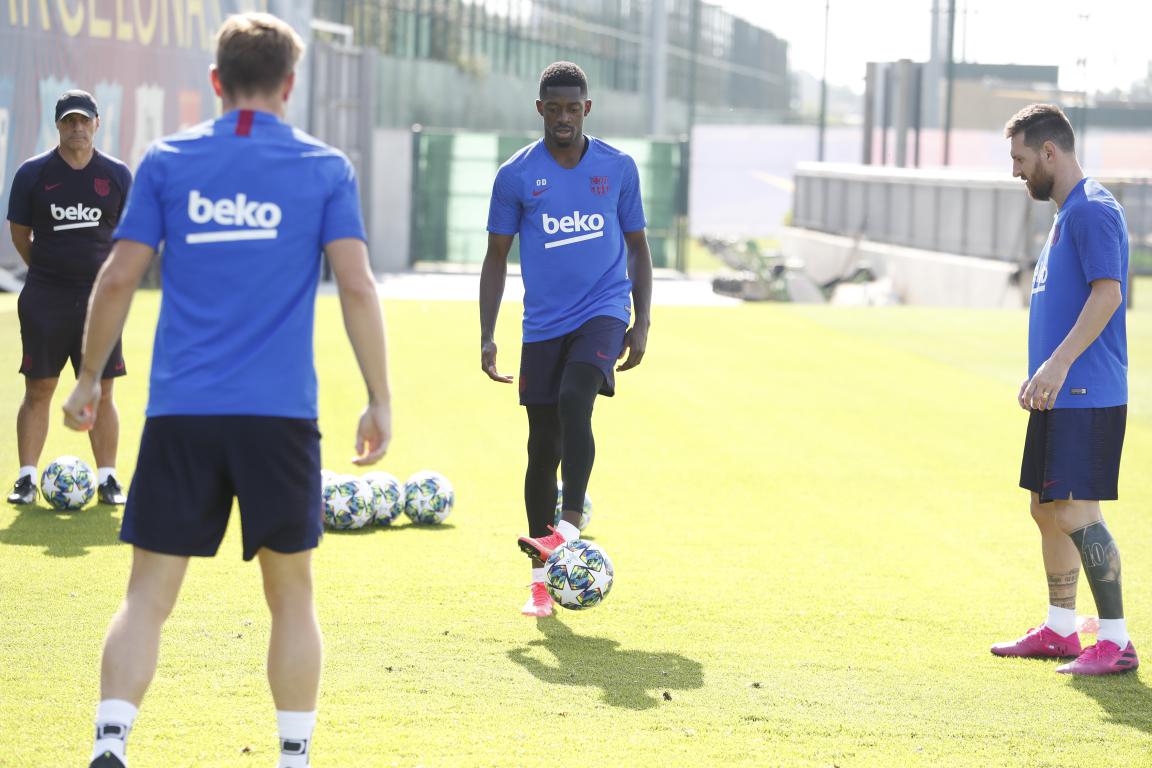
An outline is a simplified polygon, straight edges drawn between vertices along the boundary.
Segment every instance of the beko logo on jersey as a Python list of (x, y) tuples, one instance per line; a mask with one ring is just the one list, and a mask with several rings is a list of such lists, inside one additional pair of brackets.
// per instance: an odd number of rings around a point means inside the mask
[(273, 203), (251, 200), (243, 193), (239, 193), (232, 199), (213, 200), (204, 196), (197, 190), (191, 190), (188, 199), (188, 217), (195, 224), (214, 223), (221, 226), (240, 228), (188, 234), (185, 239), (188, 244), (251, 240), (274, 239), (278, 236), (277, 227), (283, 218), (281, 208)]
[(102, 215), (102, 210), (94, 207), (88, 207), (82, 204), (78, 204), (66, 207), (50, 204), (50, 213), (55, 221), (66, 221), (75, 223), (60, 224), (53, 227), (53, 231), (59, 231), (99, 226)]
[(577, 210), (570, 215), (557, 218), (551, 217), (546, 213), (542, 214), (542, 224), (545, 234), (550, 235), (561, 233), (584, 233), (572, 237), (546, 242), (544, 247), (547, 249), (602, 237), (604, 233), (605, 219), (600, 213), (584, 214)]

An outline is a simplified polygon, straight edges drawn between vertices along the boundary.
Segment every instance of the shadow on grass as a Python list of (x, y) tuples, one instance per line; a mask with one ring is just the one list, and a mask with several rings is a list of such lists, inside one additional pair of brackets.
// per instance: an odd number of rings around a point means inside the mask
[[(703, 687), (703, 669), (700, 663), (676, 653), (619, 649), (620, 642), (612, 639), (577, 635), (557, 618), (537, 619), (537, 625), (545, 637), (507, 652), (510, 660), (523, 667), (541, 681), (551, 685), (596, 686), (602, 690), (601, 700), (610, 706), (636, 710), (655, 708), (663, 699), (672, 700), (672, 691), (697, 689)], [(532, 648), (544, 648), (556, 658), (556, 665), (545, 663), (529, 654)]]
[(403, 530), (451, 530), (456, 527), (451, 523), (429, 524), (397, 523), (386, 525), (379, 525), (369, 524), (357, 529), (336, 529), (325, 527), (324, 534), (342, 537), (366, 536), (388, 531)]
[(1071, 678), (1071, 686), (1081, 693), (1095, 700), (1108, 717), (1111, 722), (1152, 734), (1152, 690), (1138, 678), (1134, 672), (1124, 674), (1095, 677), (1083, 677), (1075, 676)]
[(117, 509), (114, 505), (99, 504), (71, 513), (64, 513), (42, 506), (22, 507), (9, 527), (0, 532), (0, 544), (23, 546), (45, 547), (44, 554), (55, 557), (74, 557), (87, 555), (92, 547), (117, 545), (119, 541), (120, 518), (112, 516)]

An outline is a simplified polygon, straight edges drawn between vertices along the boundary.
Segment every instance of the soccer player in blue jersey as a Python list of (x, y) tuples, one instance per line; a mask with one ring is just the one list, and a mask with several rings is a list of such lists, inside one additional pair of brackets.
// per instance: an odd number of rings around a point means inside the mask
[[(494, 382), (511, 383), (513, 378), (497, 371), (495, 327), (507, 272), (507, 259), (514, 237), (520, 236), (520, 260), (525, 292), (519, 394), (529, 420), (528, 456), (524, 495), (530, 533), (519, 540), (519, 547), (532, 558), (531, 593), (521, 613), (539, 617), (551, 615), (553, 603), (544, 585), (543, 561), (561, 544), (575, 539), (595, 453), (591, 419), (596, 394), (614, 396), (614, 362), (628, 354), (617, 370), (630, 370), (644, 357), (650, 323), (652, 268), (636, 164), (632, 158), (597, 138), (583, 134), (583, 122), (591, 110), (585, 73), (572, 62), (555, 62), (542, 72), (536, 108), (543, 120), (544, 137), (520, 150), (500, 167), (493, 186), (487, 230), (489, 235), (480, 288), (481, 368)], [(552, 528), (557, 494), (556, 473), (560, 466), (563, 485), (562, 519)]]
[[(992, 645), (992, 653), (1001, 656), (1037, 658), (1075, 658), (1055, 671), (1075, 675), (1101, 675), (1133, 671), (1140, 665), (1124, 621), (1118, 548), (1102, 517), (1100, 500), (1115, 500), (1127, 411), (1127, 354), (1125, 314), (1129, 261), (1127, 227), (1122, 207), (1102, 184), (1085, 176), (1076, 158), (1074, 132), (1065, 114), (1057, 106), (1038, 104), (1021, 109), (1006, 125), (1015, 176), (1023, 179), (1032, 199), (1055, 201), (1058, 211), (1034, 272), (1029, 313), (1029, 376), (1017, 393), (1020, 407), (1030, 412), (1019, 485), (1031, 491), (1031, 514), (1039, 529), (1049, 592), (1047, 620), (1016, 640)], [(1096, 644), (1082, 649), (1076, 627), (1075, 601), (1082, 564), (1100, 617)]]
[(391, 413), (383, 321), (368, 258), (354, 172), (345, 155), (281, 121), (303, 44), (288, 24), (268, 14), (229, 16), (219, 32), (211, 83), (223, 103), (223, 117), (153, 143), (141, 163), (111, 257), (97, 280), (87, 322), (83, 363), (78, 385), (65, 405), (65, 423), (77, 429), (91, 429), (101, 389), (99, 371), (124, 323), (135, 288), (162, 242), (162, 303), (156, 333), (147, 416), (120, 537), (134, 547), (127, 595), (105, 638), (93, 768), (122, 768), (127, 735), (156, 668), (161, 628), (174, 605), (191, 556), (213, 556), (224, 535), (234, 498), (240, 503), (244, 559), (259, 559), (272, 620), (267, 673), (278, 716), (281, 768), (308, 766), (321, 666), (321, 637), (312, 602), (311, 552), (321, 538), (320, 437), (317, 427), (317, 384), (313, 361), (314, 305), (323, 251), (335, 275), (346, 328), (367, 388), (367, 404), (358, 422), (355, 464), (376, 463), (390, 443)]
[[(70, 358), (74, 373), (79, 374), (84, 321), (92, 285), (112, 246), (112, 232), (118, 223), (131, 185), (131, 173), (124, 163), (95, 149), (93, 141), (100, 124), (97, 105), (90, 93), (73, 89), (60, 96), (55, 107), (55, 122), (59, 135), (58, 147), (24, 161), (13, 178), (8, 213), (12, 243), (29, 269), (17, 304), (23, 351), (20, 373), (25, 376), (25, 393), (18, 410), (16, 430), (20, 469), (8, 502), (14, 504), (32, 504), (37, 500), (37, 466), (48, 434), (51, 401), (62, 369)], [(119, 339), (102, 373), (102, 397), (98, 406), (99, 419), (89, 436), (98, 472), (98, 499), (103, 504), (123, 504), (124, 494), (114, 472), (119, 438), (119, 420), (113, 397), (113, 379), (126, 374)]]

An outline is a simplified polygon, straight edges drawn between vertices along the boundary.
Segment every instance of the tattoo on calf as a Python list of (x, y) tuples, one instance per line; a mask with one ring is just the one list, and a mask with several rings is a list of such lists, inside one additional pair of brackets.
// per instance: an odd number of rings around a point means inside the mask
[(1047, 573), (1049, 596), (1049, 604), (1056, 607), (1068, 609), (1075, 609), (1076, 597), (1080, 569), (1077, 568), (1063, 573)]
[(1123, 618), (1121, 582), (1121, 570), (1119, 552), (1114, 540), (1102, 520), (1069, 533), (1080, 553), (1083, 567), (1094, 597), (1099, 615), (1101, 619), (1114, 619)]

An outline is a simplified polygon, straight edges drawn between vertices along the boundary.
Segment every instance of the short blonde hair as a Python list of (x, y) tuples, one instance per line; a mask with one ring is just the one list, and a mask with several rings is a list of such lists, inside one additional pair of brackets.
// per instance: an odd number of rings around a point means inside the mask
[(250, 96), (274, 92), (291, 75), (304, 51), (303, 41), (291, 26), (279, 18), (267, 13), (252, 12), (232, 15), (225, 20), (217, 34), (216, 67), (223, 90), (230, 95)]

